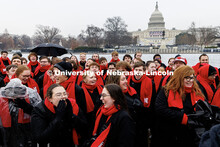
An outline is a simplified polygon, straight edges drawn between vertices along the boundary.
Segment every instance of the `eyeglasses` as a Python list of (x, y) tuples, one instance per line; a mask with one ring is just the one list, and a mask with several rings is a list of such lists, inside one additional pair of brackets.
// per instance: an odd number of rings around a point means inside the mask
[(48, 63), (48, 61), (40, 61), (40, 63)]
[(101, 97), (111, 96), (110, 95), (104, 94), (100, 94)]
[(65, 92), (63, 93), (58, 93), (54, 94), (56, 98), (57, 96), (57, 98), (68, 97), (69, 95), (69, 93)]
[(30, 75), (22, 75), (23, 78), (30, 78), (32, 76)]
[(196, 78), (193, 76), (188, 76), (184, 77), (187, 81), (192, 81)]

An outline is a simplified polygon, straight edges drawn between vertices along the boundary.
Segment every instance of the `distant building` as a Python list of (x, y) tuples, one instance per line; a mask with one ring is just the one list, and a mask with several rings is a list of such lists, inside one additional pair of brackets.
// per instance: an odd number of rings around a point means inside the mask
[(138, 31), (132, 32), (132, 36), (135, 37), (137, 37), (137, 44), (144, 45), (150, 45), (154, 46), (161, 45), (161, 43), (163, 36), (163, 30), (165, 33), (164, 39), (165, 37), (165, 43), (168, 45), (174, 45), (175, 43), (175, 36), (185, 31), (181, 30), (177, 30), (174, 28), (171, 30), (166, 29), (164, 19), (162, 13), (159, 11), (158, 6), (158, 1), (156, 4), (155, 10), (152, 14), (149, 20), (148, 27), (148, 29), (143, 31), (142, 31), (139, 29)]

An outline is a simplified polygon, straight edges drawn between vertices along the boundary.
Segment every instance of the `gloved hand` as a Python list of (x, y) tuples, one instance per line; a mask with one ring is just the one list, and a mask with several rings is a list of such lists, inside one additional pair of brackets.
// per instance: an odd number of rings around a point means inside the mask
[(65, 111), (66, 105), (65, 100), (60, 100), (57, 107), (55, 111), (56, 111), (56, 119), (61, 120), (62, 120), (63, 116), (65, 115)]
[(202, 113), (201, 115), (199, 114), (189, 114), (188, 116), (187, 114), (188, 120), (187, 121), (187, 125), (191, 128), (197, 128), (204, 127), (204, 125), (202, 121), (201, 122)]
[(76, 116), (77, 115), (73, 114), (73, 109), (70, 101), (67, 99), (66, 102), (67, 103), (66, 110), (66, 115), (67, 119), (71, 124), (73, 126), (75, 124)]
[(142, 102), (138, 99), (134, 99), (133, 104), (133, 105), (135, 108), (139, 108), (143, 107), (143, 106)]
[(30, 114), (31, 114), (33, 107), (33, 106), (26, 102), (26, 100), (22, 98), (18, 98), (14, 100), (15, 106), (20, 108), (23, 109), (24, 112)]

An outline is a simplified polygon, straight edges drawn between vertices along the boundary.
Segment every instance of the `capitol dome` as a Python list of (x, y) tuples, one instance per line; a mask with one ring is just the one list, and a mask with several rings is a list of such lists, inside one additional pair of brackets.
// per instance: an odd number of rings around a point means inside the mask
[(149, 20), (150, 20), (148, 24), (148, 28), (165, 28), (165, 24), (164, 19), (161, 12), (158, 10), (158, 1), (156, 4), (155, 10), (152, 14)]

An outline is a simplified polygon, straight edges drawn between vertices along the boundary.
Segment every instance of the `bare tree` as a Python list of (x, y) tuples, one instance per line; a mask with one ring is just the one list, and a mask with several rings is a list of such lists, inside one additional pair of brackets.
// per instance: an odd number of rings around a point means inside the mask
[(32, 41), (30, 37), (26, 35), (22, 35), (21, 38), (22, 42), (24, 43), (23, 46), (25, 48), (31, 47), (32, 45)]
[(83, 30), (82, 32), (79, 36), (80, 39), (84, 40), (86, 44), (90, 47), (101, 47), (99, 46), (103, 43), (104, 29), (97, 27), (93, 25), (87, 26), (87, 28), (84, 32)]
[(194, 35), (187, 33), (182, 33), (176, 36), (176, 45), (194, 45), (196, 43), (196, 39)]
[(204, 27), (196, 28), (195, 22), (192, 22), (191, 26), (190, 27), (187, 32), (192, 35), (195, 36), (197, 42), (196, 43), (201, 46), (201, 47), (206, 46), (214, 42), (217, 36), (220, 36), (220, 28), (219, 26), (215, 27)]
[(61, 38), (60, 38), (61, 36), (59, 35), (60, 31), (58, 28), (46, 26), (40, 25), (39, 26), (38, 24), (37, 29), (34, 36), (33, 37), (33, 41), (35, 45), (42, 43), (59, 43), (59, 42)]
[(219, 33), (219, 31), (217, 27), (201, 27), (203, 28), (198, 28), (198, 33), (197, 33), (199, 40), (198, 38), (198, 43), (202, 48), (202, 46), (206, 46), (214, 42)]
[(63, 38), (61, 39), (62, 45), (63, 47), (67, 48), (74, 49), (79, 46), (79, 44), (77, 40), (73, 37), (71, 36), (66, 37), (68, 38)]
[(14, 48), (14, 41), (12, 37), (8, 32), (6, 28), (4, 32), (0, 37), (1, 46), (2, 47), (0, 48), (5, 50)]
[[(122, 21), (121, 17), (114, 17), (112, 18), (108, 18), (105, 23), (104, 25), (105, 29), (105, 42), (107, 45), (108, 46), (114, 45), (115, 47), (117, 44), (118, 48), (120, 45), (124, 45), (128, 43), (127, 40), (129, 37), (130, 39), (131, 42), (132, 38), (130, 38), (126, 28), (127, 26), (123, 20)], [(125, 41), (126, 39), (126, 43)]]

